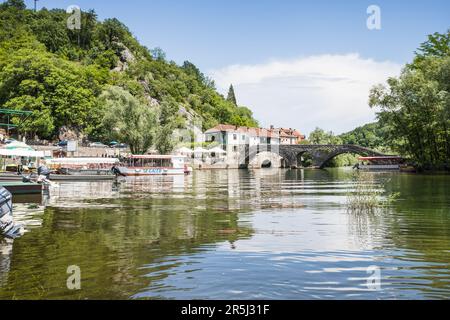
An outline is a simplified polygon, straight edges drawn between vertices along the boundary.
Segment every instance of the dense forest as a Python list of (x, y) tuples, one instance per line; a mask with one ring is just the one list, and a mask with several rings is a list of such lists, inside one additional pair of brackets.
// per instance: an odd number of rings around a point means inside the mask
[(248, 108), (237, 105), (234, 95), (227, 99), (218, 93), (212, 80), (207, 77), (193, 64), (187, 61), (180, 65), (166, 59), (165, 53), (159, 48), (149, 49), (141, 45), (126, 26), (116, 19), (107, 19), (101, 22), (93, 10), (81, 13), (81, 29), (68, 28), (67, 21), (71, 15), (60, 9), (34, 11), (27, 9), (22, 0), (8, 0), (0, 5), (0, 107), (8, 109), (33, 111), (33, 115), (21, 129), (21, 133), (30, 138), (54, 140), (59, 138), (62, 128), (76, 133), (79, 138), (104, 141), (119, 140), (129, 143), (134, 152), (143, 152), (147, 146), (154, 145), (163, 153), (171, 149), (170, 133), (176, 128), (183, 128), (193, 122), (200, 123), (203, 129), (222, 123), (254, 127), (258, 125)]

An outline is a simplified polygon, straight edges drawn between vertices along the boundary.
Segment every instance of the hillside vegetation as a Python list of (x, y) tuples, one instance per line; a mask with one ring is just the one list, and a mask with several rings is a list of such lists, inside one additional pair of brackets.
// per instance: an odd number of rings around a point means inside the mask
[[(101, 23), (94, 11), (81, 12), (81, 30), (71, 30), (66, 26), (69, 15), (62, 9), (33, 11), (26, 9), (23, 0), (9, 0), (0, 5), (0, 104), (2, 108), (33, 111), (33, 115), (21, 129), (21, 133), (30, 138), (54, 140), (60, 136), (61, 128), (74, 132), (80, 137), (105, 141), (116, 139), (126, 140), (142, 152), (145, 146), (155, 144), (162, 151), (168, 151), (172, 145), (168, 138), (172, 129), (186, 127), (189, 122), (197, 121), (205, 129), (221, 123), (254, 127), (258, 125), (250, 110), (226, 99), (217, 92), (213, 81), (207, 77), (193, 64), (187, 61), (180, 65), (166, 59), (165, 53), (159, 48), (151, 50), (141, 45), (126, 26), (116, 19), (107, 19)], [(126, 107), (117, 101), (125, 102), (129, 109), (123, 109), (123, 114), (134, 113), (137, 117), (141, 114), (144, 119), (114, 117), (110, 113)]]

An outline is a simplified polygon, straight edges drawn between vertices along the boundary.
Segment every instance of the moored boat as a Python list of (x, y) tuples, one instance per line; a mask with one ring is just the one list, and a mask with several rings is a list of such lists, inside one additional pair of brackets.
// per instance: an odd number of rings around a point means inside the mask
[(125, 159), (117, 168), (121, 175), (128, 176), (142, 176), (165, 175), (182, 175), (189, 174), (191, 171), (185, 162), (186, 157), (182, 156), (162, 155), (132, 155)]
[(24, 179), (24, 177), (36, 178), (38, 177), (34, 174), (33, 173), (29, 174), (25, 173), (26, 174), (19, 174), (12, 172), (3, 172), (1, 173), (0, 174), (0, 181), (23, 181)]
[(58, 159), (52, 159), (46, 161), (52, 171), (49, 176), (49, 180), (60, 181), (97, 181), (112, 180), (116, 177), (111, 170), (114, 166), (118, 164), (119, 160), (115, 158), (62, 158)]
[(357, 164), (355, 168), (359, 170), (380, 171), (399, 171), (401, 165), (404, 161), (403, 157), (395, 156), (375, 156), (373, 157), (361, 157), (357, 159), (362, 162)]
[(42, 194), (43, 186), (43, 184), (34, 182), (10, 181), (0, 181), (0, 187), (4, 187), (6, 189), (14, 195), (25, 195), (38, 194)]
[(105, 181), (114, 180), (115, 176), (111, 174), (105, 175), (107, 174), (56, 174), (52, 173), (49, 177), (50, 182), (51, 181)]
[(4, 187), (0, 186), (0, 235), (4, 235), (13, 238), (19, 236), (22, 232), (22, 226), (15, 223), (13, 218), (12, 211), (13, 210), (12, 203), (12, 194)]

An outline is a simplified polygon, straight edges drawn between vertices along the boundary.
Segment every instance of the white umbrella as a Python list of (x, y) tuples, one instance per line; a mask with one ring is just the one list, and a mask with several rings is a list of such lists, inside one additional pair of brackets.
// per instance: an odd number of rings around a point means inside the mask
[(203, 153), (201, 154), (205, 153), (209, 153), (210, 151), (206, 149), (199, 147), (198, 147), (194, 149), (194, 153)]
[(200, 158), (203, 158), (206, 154), (206, 157), (209, 153), (209, 150), (199, 147), (198, 147), (194, 149), (194, 154), (196, 158), (202, 157)]
[(0, 156), (7, 156), (20, 157), (39, 158), (43, 158), (45, 157), (45, 153), (41, 151), (37, 151), (25, 149), (11, 149), (13, 150), (5, 149), (0, 149)]
[(182, 147), (182, 148), (176, 150), (177, 153), (182, 154), (191, 154), (195, 152), (193, 150), (186, 147)]
[(209, 150), (210, 153), (222, 154), (226, 154), (227, 152), (223, 150), (223, 149), (219, 147), (216, 147)]
[(5, 149), (10, 150), (23, 150), (34, 151), (34, 149), (28, 145), (22, 142), (16, 141), (9, 144), (5, 147)]

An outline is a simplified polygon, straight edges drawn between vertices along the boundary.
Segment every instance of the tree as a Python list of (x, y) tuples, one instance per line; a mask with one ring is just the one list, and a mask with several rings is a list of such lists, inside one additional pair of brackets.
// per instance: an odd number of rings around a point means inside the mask
[(46, 8), (36, 13), (37, 19), (34, 20), (31, 26), (33, 32), (38, 40), (45, 45), (47, 49), (51, 52), (63, 51), (67, 49), (70, 45), (70, 41), (66, 25), (66, 16), (65, 12), (58, 13), (54, 12), (49, 12)]
[(157, 47), (151, 50), (151, 54), (153, 58), (154, 59), (158, 61), (165, 61), (166, 58), (166, 54), (161, 48)]
[(379, 151), (385, 153), (392, 153), (389, 149), (388, 142), (386, 138), (386, 128), (378, 122), (374, 122), (357, 128), (349, 132), (339, 135), (344, 145), (345, 144), (350, 144), (357, 145)]
[(119, 87), (110, 86), (103, 92), (99, 98), (99, 104), (100, 108), (104, 114), (102, 123), (107, 136), (111, 139), (113, 139), (129, 144), (132, 154), (145, 154), (152, 145), (154, 140), (155, 133), (157, 125), (156, 114), (151, 108), (134, 97), (128, 92)]
[(433, 34), (428, 36), (428, 40), (420, 45), (419, 49), (416, 52), (416, 56), (415, 60), (417, 64), (419, 62), (426, 57), (434, 56), (435, 57), (446, 57), (450, 56), (450, 28), (446, 33), (442, 34), (438, 33), (437, 32)]
[(177, 125), (176, 121), (177, 117), (177, 113), (179, 109), (177, 105), (174, 101), (166, 100), (161, 103), (160, 109), (159, 120), (159, 126), (158, 131), (156, 137), (155, 146), (160, 154), (167, 154), (173, 151), (174, 146), (173, 135), (173, 131), (176, 129)]
[(322, 129), (321, 128), (317, 128), (312, 132), (310, 134), (308, 140), (310, 144), (319, 145), (328, 145), (330, 144), (335, 145), (342, 144), (342, 140), (338, 137), (333, 134), (333, 132), (326, 132)]
[(82, 131), (91, 125), (96, 104), (96, 95), (103, 81), (107, 81), (97, 71), (59, 58), (52, 54), (46, 52), (41, 48), (25, 48), (17, 50), (11, 55), (9, 50), (0, 56), (5, 57), (0, 66), (0, 105), (12, 109), (33, 111), (33, 115), (22, 129), (25, 133), (33, 137), (36, 133), (42, 138), (51, 138), (56, 135), (58, 129), (63, 126), (70, 126)]
[(20, 10), (25, 10), (26, 8), (26, 6), (23, 0), (8, 0), (6, 1), (0, 5), (0, 8), (14, 8)]
[(411, 64), (406, 66), (399, 77), (388, 79), (387, 86), (379, 85), (372, 89), (370, 95), (370, 106), (378, 110), (377, 116), (381, 124), (387, 128), (387, 137), (395, 150), (401, 154), (411, 158), (419, 168), (428, 169), (450, 168), (449, 162), (450, 156), (450, 50), (443, 48), (441, 44), (445, 43), (448, 47), (448, 42), (436, 41), (436, 39), (443, 39), (447, 36), (434, 34), (422, 47), (422, 54)]
[(111, 19), (107, 19), (101, 24), (96, 28), (96, 32), (95, 36), (98, 41), (108, 49), (119, 50), (118, 42), (122, 42), (121, 43), (125, 42), (126, 38), (130, 33), (128, 29), (125, 25), (115, 18)]
[(232, 104), (233, 102), (233, 105), (237, 106), (237, 102), (234, 90), (233, 85), (231, 84), (229, 89), (227, 97), (227, 101), (231, 102)]

